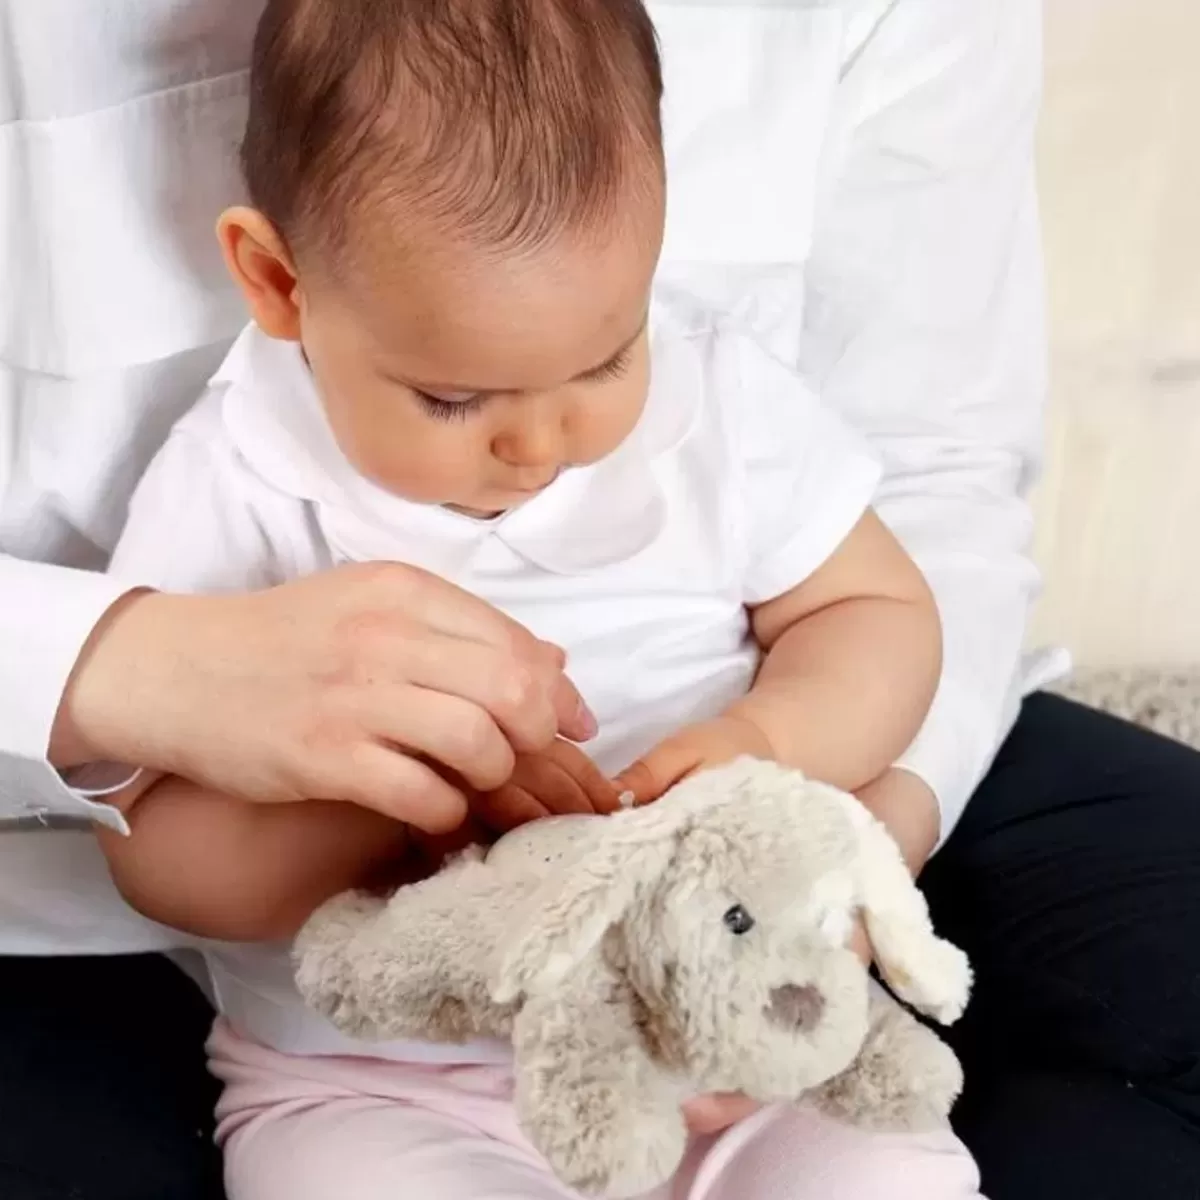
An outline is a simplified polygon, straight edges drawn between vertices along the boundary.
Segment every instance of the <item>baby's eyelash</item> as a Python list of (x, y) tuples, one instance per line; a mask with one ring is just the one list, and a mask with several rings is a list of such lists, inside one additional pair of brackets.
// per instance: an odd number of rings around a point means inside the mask
[(481, 395), (454, 402), (447, 401), (416, 389), (415, 393), (422, 406), (432, 418), (445, 422), (464, 421), (470, 416), (479, 411), (486, 398)]
[(632, 347), (628, 347), (607, 363), (596, 369), (589, 378), (589, 382), (599, 382), (610, 381), (621, 378), (628, 370), (632, 357)]
[[(467, 397), (461, 400), (448, 401), (418, 389), (413, 389), (415, 395), (426, 412), (435, 419), (446, 422), (464, 421), (479, 411), (487, 400), (487, 396), (483, 394)], [(587, 382), (593, 383), (613, 381), (624, 376), (632, 361), (632, 346), (586, 376)]]

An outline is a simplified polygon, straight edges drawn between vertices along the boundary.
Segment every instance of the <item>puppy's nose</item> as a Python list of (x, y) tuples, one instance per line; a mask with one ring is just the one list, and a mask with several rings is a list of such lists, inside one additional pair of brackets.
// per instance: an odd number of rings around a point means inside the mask
[(770, 1002), (766, 1010), (768, 1021), (789, 1031), (807, 1032), (816, 1027), (824, 1012), (826, 1003), (823, 995), (815, 986), (785, 985), (774, 989), (770, 993)]

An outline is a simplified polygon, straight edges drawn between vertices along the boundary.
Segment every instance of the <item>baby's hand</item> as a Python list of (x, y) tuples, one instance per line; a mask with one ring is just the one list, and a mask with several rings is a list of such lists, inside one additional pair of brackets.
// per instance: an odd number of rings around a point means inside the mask
[(658, 799), (675, 784), (698, 771), (723, 764), (744, 756), (766, 759), (775, 759), (771, 745), (761, 730), (749, 719), (739, 715), (729, 714), (716, 719), (688, 727), (662, 742), (645, 756), (618, 776), (616, 786), (620, 793), (631, 793), (635, 804), (646, 804)]
[(472, 816), (494, 833), (501, 835), (524, 824), (550, 816), (568, 814), (613, 813), (621, 807), (618, 789), (580, 748), (570, 742), (560, 739), (543, 754), (518, 754), (514, 772), (507, 784), (497, 790), (468, 797)]

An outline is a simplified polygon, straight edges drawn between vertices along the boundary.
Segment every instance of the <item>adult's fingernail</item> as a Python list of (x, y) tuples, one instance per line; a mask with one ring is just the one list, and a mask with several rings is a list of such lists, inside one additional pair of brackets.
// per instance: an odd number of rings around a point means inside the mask
[(589, 740), (597, 736), (599, 729), (598, 720), (584, 701), (580, 699), (578, 704), (577, 715), (584, 741)]

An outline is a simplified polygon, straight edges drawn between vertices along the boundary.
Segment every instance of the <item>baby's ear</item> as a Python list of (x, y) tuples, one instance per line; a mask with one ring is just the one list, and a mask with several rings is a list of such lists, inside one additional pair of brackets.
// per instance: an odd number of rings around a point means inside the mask
[(896, 843), (883, 825), (853, 796), (843, 796), (843, 803), (856, 832), (858, 853), (854, 871), (858, 900), (879, 969), (895, 994), (921, 1012), (946, 1026), (954, 1023), (965, 1009), (972, 984), (972, 970), (963, 951), (935, 934), (924, 897), (915, 884)]
[(675, 845), (674, 833), (662, 831), (643, 839), (601, 834), (601, 843), (556, 872), (537, 889), (529, 901), (528, 917), (500, 947), (499, 969), (492, 983), (492, 997), (498, 1003), (509, 1003), (522, 995), (551, 989), (575, 970), (630, 908), (641, 890), (653, 884), (671, 862)]

